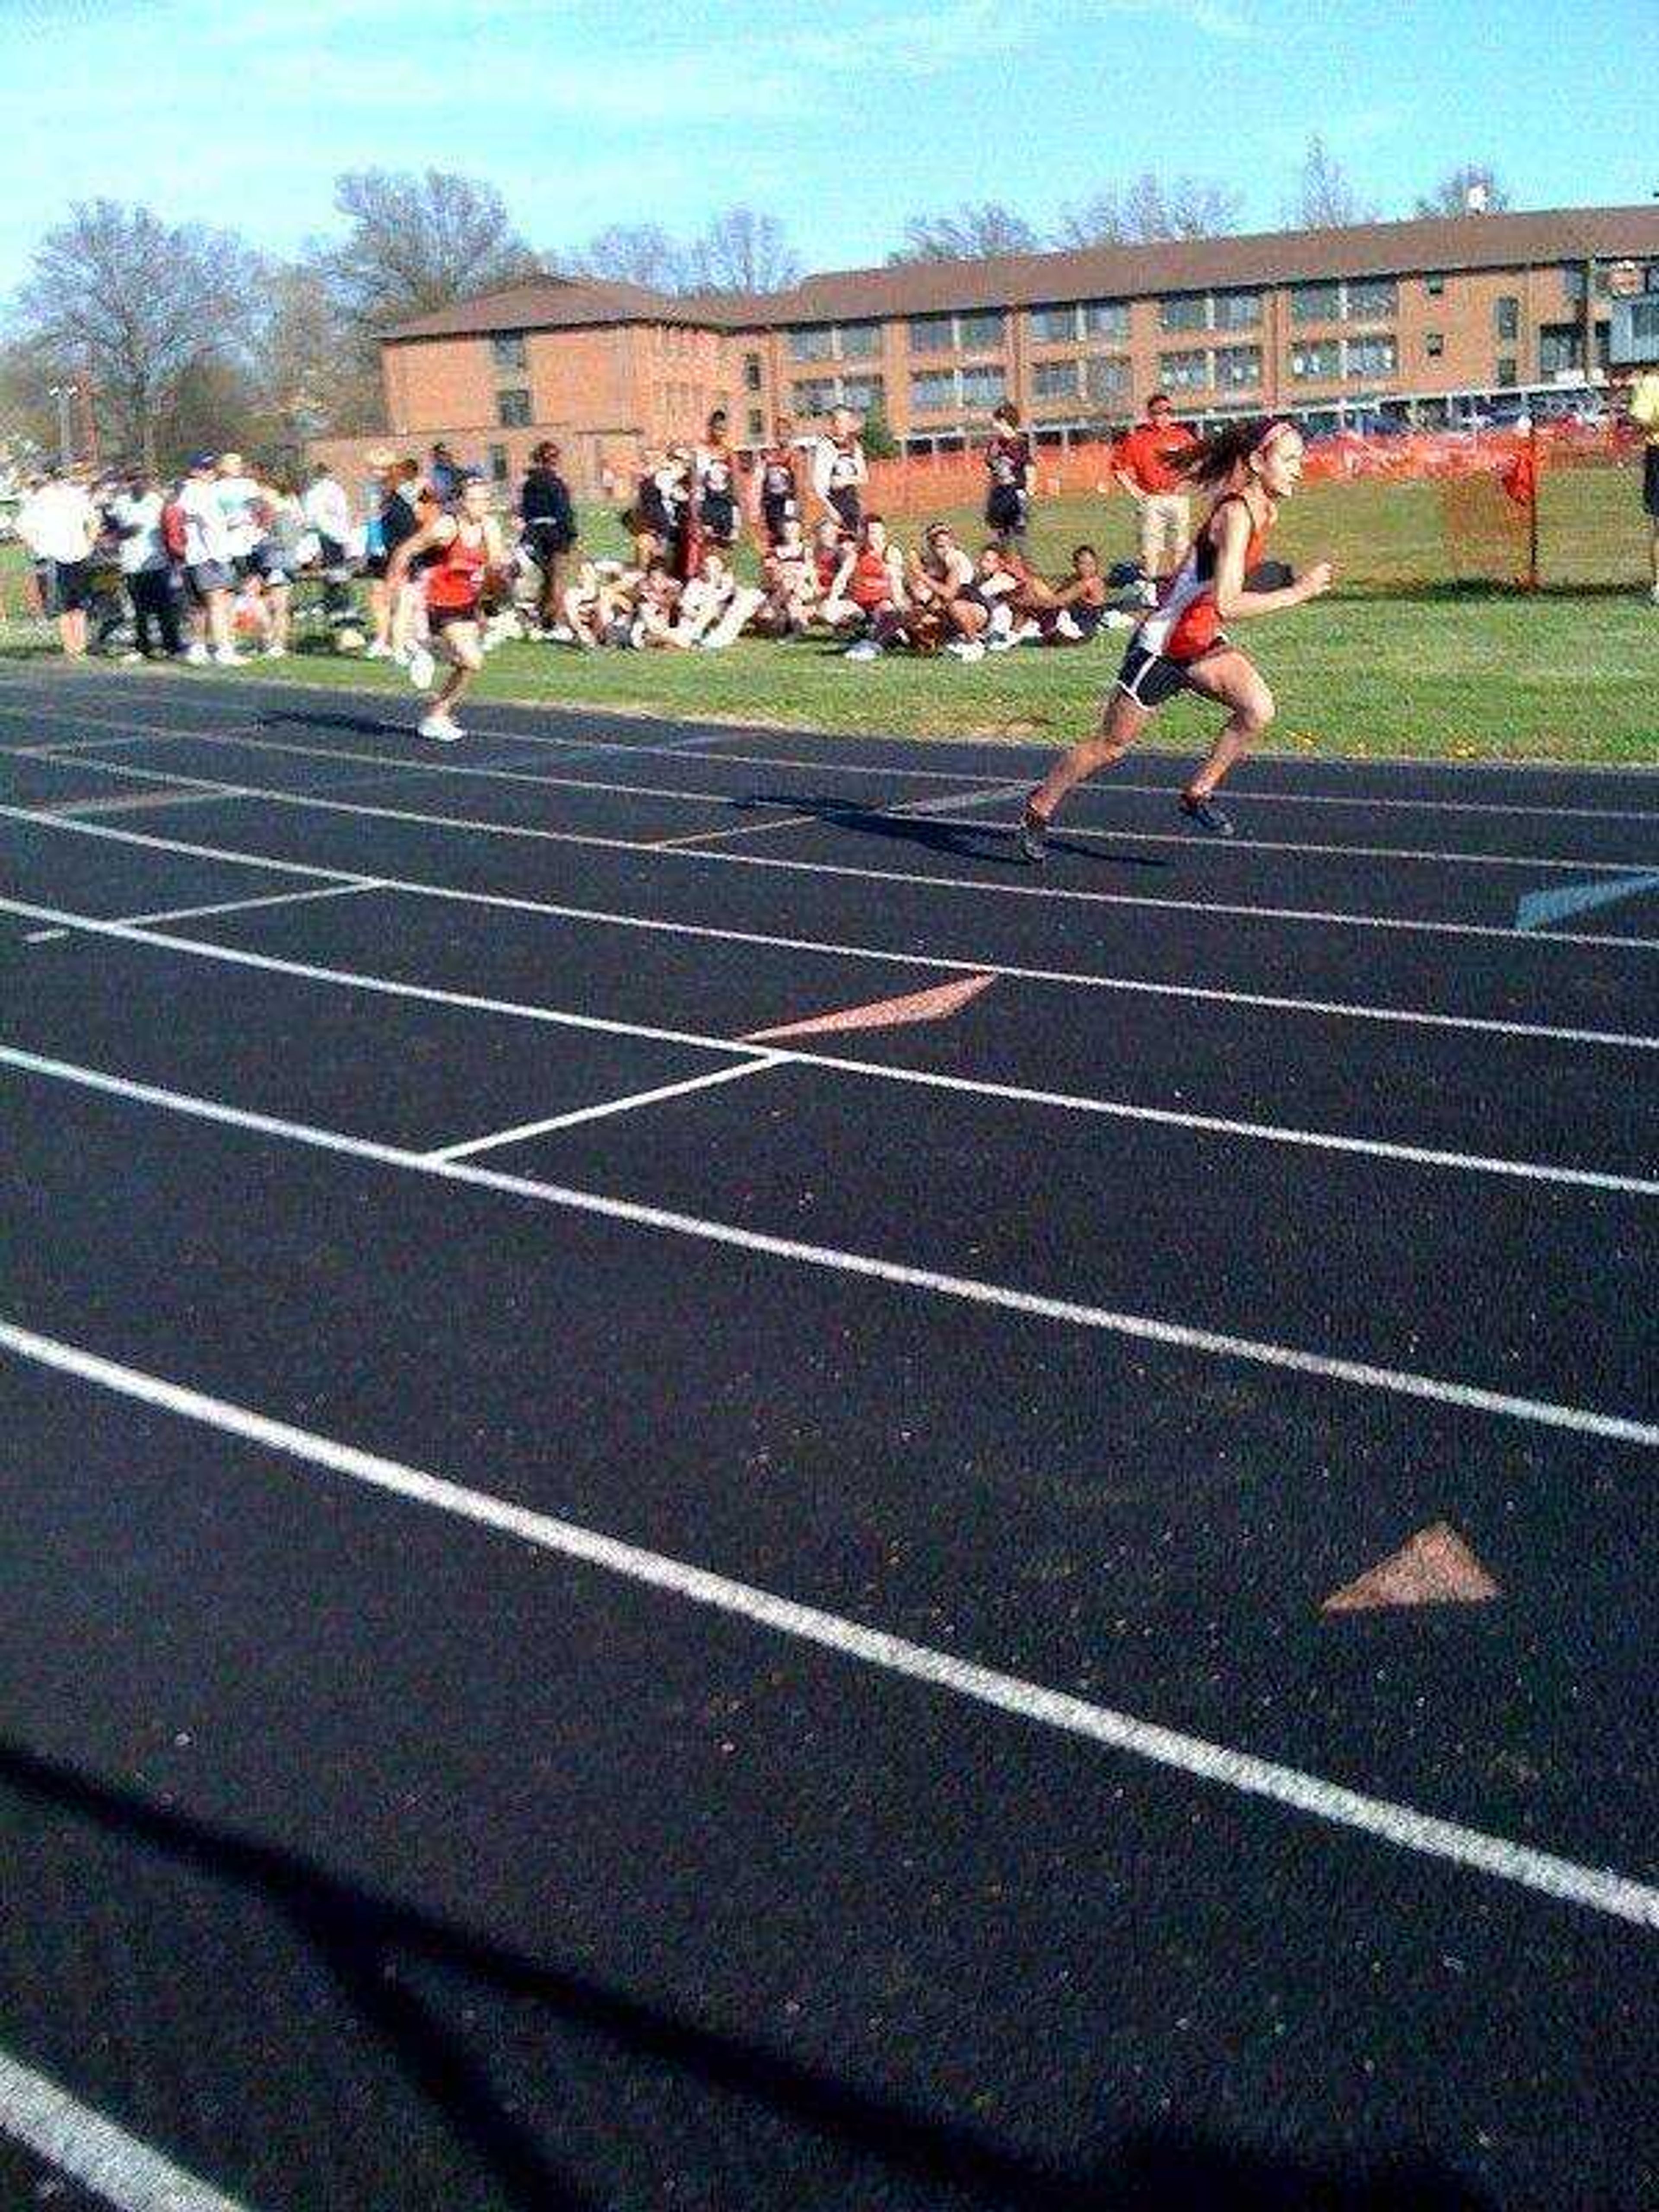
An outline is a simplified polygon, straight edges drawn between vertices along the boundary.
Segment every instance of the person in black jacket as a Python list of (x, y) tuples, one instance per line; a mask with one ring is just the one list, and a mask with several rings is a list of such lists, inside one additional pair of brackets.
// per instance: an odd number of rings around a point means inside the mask
[(560, 450), (556, 443), (545, 440), (533, 447), (520, 501), (526, 547), (539, 569), (538, 622), (543, 631), (551, 630), (561, 622), (565, 561), (578, 536), (575, 514), (568, 488), (558, 471)]

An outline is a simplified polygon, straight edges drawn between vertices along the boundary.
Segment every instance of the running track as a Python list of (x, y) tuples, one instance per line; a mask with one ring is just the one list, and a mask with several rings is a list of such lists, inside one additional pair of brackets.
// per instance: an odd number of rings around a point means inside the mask
[[(1231, 848), (1180, 834), (1170, 762), (1149, 757), (1080, 797), (1045, 872), (1011, 866), (1005, 825), (1037, 755), (481, 708), (465, 747), (416, 754), (410, 702), (236, 683), (15, 670), (0, 678), (7, 1259), (0, 1310), (8, 1601), (0, 1615), (0, 2201), (212, 2212), (1012, 2207), (1650, 2208), (1656, 2202), (1655, 1704), (1659, 782), (1648, 775), (1261, 762), (1241, 778)], [(1442, 1522), (1498, 1585), (1486, 1601), (1326, 1614), (1323, 1599)], [(923, 995), (908, 1021), (782, 1035), (808, 1018)]]

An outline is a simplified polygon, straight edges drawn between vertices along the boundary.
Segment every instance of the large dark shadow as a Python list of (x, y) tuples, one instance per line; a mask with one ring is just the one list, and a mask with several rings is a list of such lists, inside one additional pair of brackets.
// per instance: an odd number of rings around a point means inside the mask
[[(903, 801), (894, 809), (851, 802), (842, 796), (814, 793), (763, 792), (748, 793), (733, 804), (740, 808), (784, 807), (794, 813), (811, 815), (826, 824), (858, 834), (950, 855), (1012, 868), (1039, 878), (1018, 853), (1011, 825), (988, 822), (981, 824), (898, 811)], [(1052, 833), (1048, 842), (1052, 853), (1079, 856), (1109, 868), (1161, 871), (1170, 866), (1166, 859), (1089, 844), (1066, 836), (1063, 829)]]
[[(429, 1915), (338, 1879), (284, 1850), (248, 1841), (9, 1744), (0, 1743), (0, 1788), (120, 1848), (131, 1869), (112, 1911), (131, 1897), (135, 1929), (142, 1929), (144, 1872), (179, 1869), (276, 1911), (310, 1945), (356, 2013), (476, 2165), (487, 2192), (468, 2201), (526, 2212), (586, 2212), (606, 2201), (562, 2169), (535, 2127), (506, 2107), (459, 2029), (408, 1986), (407, 1969), (426, 1965), (483, 1994), (533, 2007), (551, 2033), (573, 2026), (599, 2039), (619, 2065), (640, 2059), (657, 2075), (669, 2069), (689, 2090), (742, 2100), (767, 2117), (879, 2168), (887, 2186), (904, 2188), (906, 2203), (1006, 2209), (1010, 2212), (1492, 2212), (1490, 2203), (1434, 2160), (1410, 2154), (1358, 2168), (1282, 2159), (1181, 2128), (1130, 2133), (1085, 2169), (1048, 2165), (1007, 2148), (983, 2131), (870, 2095), (750, 2041), (711, 2032), (574, 1972), (463, 1932)], [(400, 2199), (397, 2212), (428, 2212), (428, 2208)], [(746, 2204), (791, 2202), (757, 2197), (750, 2185)]]

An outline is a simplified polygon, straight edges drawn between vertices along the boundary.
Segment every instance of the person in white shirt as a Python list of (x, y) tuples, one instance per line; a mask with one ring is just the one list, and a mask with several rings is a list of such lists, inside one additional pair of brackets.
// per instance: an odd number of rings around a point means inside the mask
[(56, 616), (64, 653), (71, 659), (83, 656), (87, 649), (87, 609), (91, 597), (90, 553), (98, 532), (97, 517), (81, 471), (70, 470), (51, 477), (23, 501), (15, 521), (18, 535), (37, 562), (46, 564), (49, 611)]
[(185, 582), (193, 607), (192, 625), (195, 634), (186, 659), (200, 665), (210, 657), (222, 666), (240, 665), (231, 636), (231, 599), (235, 582), (234, 557), (214, 456), (203, 455), (192, 461), (177, 502), (185, 527)]
[(153, 658), (152, 625), (159, 634), (162, 653), (175, 657), (182, 651), (178, 611), (177, 581), (162, 529), (163, 495), (155, 481), (140, 477), (132, 478), (110, 501), (106, 512), (118, 537), (118, 557), (134, 616), (136, 649), (130, 659)]
[(818, 501), (848, 536), (856, 536), (862, 523), (862, 490), (868, 479), (867, 462), (860, 438), (863, 420), (852, 410), (838, 406), (832, 414), (830, 433), (814, 441), (811, 459), (811, 481)]
[(323, 604), (325, 614), (331, 622), (349, 609), (350, 599), (345, 580), (353, 531), (350, 504), (348, 494), (326, 464), (319, 464), (301, 502), (305, 522), (319, 539), (319, 560), (325, 574)]

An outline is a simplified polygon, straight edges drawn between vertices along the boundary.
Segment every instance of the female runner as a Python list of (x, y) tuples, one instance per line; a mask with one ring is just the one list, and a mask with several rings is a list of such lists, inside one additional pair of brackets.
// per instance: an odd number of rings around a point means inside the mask
[[(503, 580), (503, 544), (499, 527), (489, 508), (489, 488), (480, 477), (465, 478), (452, 511), (439, 514), (397, 548), (388, 569), (387, 582), (394, 595), (422, 554), (432, 556), (422, 573), (432, 647), (450, 666), (430, 710), (418, 725), (420, 736), (440, 742), (454, 742), (464, 735), (451, 712), (483, 665), (483, 650), (479, 605), (487, 588)], [(427, 685), (435, 672), (429, 655), (422, 655), (417, 671)]]
[(1230, 817), (1214, 803), (1213, 793), (1238, 757), (1267, 728), (1275, 710), (1272, 693), (1248, 656), (1226, 635), (1223, 622), (1254, 618), (1303, 604), (1328, 589), (1333, 569), (1322, 562), (1283, 589), (1250, 590), (1244, 578), (1256, 568), (1280, 502), (1293, 494), (1303, 471), (1304, 441), (1293, 423), (1282, 418), (1254, 418), (1231, 424), (1169, 460), (1191, 483), (1221, 492), (1158, 605), (1138, 625), (1096, 735), (1062, 757), (1028, 799), (1017, 840), (1024, 859), (1036, 864), (1047, 858), (1046, 835), (1057, 805), (1075, 784), (1125, 756), (1158, 707), (1184, 688), (1224, 706), (1229, 715), (1214, 746), (1181, 793), (1181, 811), (1199, 830), (1224, 838), (1235, 834)]

